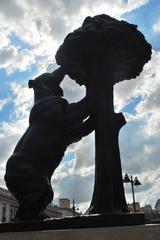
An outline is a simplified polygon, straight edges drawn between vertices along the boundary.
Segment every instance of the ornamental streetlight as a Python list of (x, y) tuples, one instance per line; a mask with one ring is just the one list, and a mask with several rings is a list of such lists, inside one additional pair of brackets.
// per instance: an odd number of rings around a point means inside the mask
[(73, 207), (72, 205), (73, 216), (76, 216), (77, 215), (77, 211), (79, 211), (79, 210), (78, 206), (75, 206), (75, 201), (73, 197)]
[(73, 212), (73, 216), (75, 216), (76, 209), (75, 206), (75, 201), (73, 197), (73, 207), (72, 208)]
[(133, 198), (133, 202), (134, 212), (136, 212), (135, 196), (134, 190), (134, 186), (142, 185), (141, 184), (141, 183), (137, 177), (133, 178), (135, 179), (133, 180), (132, 174), (129, 178), (128, 174), (125, 174), (124, 179), (123, 177), (123, 182), (126, 183), (131, 183), (132, 193)]

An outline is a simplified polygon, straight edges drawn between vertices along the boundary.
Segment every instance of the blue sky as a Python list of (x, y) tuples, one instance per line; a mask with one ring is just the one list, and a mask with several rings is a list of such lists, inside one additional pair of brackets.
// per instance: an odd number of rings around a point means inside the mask
[[(0, 30), (0, 127), (0, 185), (5, 187), (3, 179), (6, 161), (11, 154), (16, 144), (26, 129), (28, 122), (29, 111), (33, 103), (33, 94), (27, 85), (28, 80), (33, 78), (46, 71), (52, 71), (56, 67), (55, 63), (54, 56), (58, 47), (62, 42), (67, 33), (80, 26), (86, 16), (90, 15), (92, 16), (102, 13), (108, 14), (116, 18), (125, 20), (131, 23), (138, 25), (138, 29), (143, 32), (146, 38), (151, 44), (153, 48), (152, 58), (150, 62), (146, 64), (142, 73), (135, 79), (117, 84), (114, 91), (115, 111), (124, 113), (127, 123), (120, 133), (120, 144), (123, 173), (132, 174), (139, 177), (142, 183), (136, 194), (136, 198), (142, 205), (149, 204), (155, 205), (155, 201), (160, 197), (160, 163), (159, 159), (160, 153), (160, 116), (159, 107), (160, 99), (159, 95), (160, 85), (160, 0), (132, 0), (128, 1), (118, 0), (96, 0), (92, 1), (86, 0), (71, 1), (63, 0), (41, 0), (37, 2), (32, 0), (28, 1), (6, 0), (8, 1), (0, 1), (0, 19), (1, 23)], [(92, 134), (80, 142), (69, 147), (62, 163), (53, 175), (53, 187), (55, 190), (55, 202), (61, 197), (74, 198), (82, 210), (88, 207), (91, 197), (93, 188), (94, 176), (94, 134)], [(79, 101), (85, 94), (85, 90), (66, 77), (63, 84), (65, 96), (70, 102)], [(128, 203), (133, 200), (128, 188), (126, 192), (126, 196)], [(68, 189), (64, 188), (64, 184)]]
[(160, 32), (155, 32), (153, 29), (153, 24), (157, 22), (159, 19), (160, 8), (160, 4), (158, 0), (150, 0), (146, 5), (139, 7), (141, 8), (136, 9), (131, 12), (123, 14), (122, 17), (123, 18), (128, 21), (128, 22), (133, 23), (138, 25), (138, 29), (144, 33), (147, 40), (151, 43), (152, 43), (152, 47), (156, 50), (159, 50), (160, 48), (160, 44), (159, 40), (160, 36)]

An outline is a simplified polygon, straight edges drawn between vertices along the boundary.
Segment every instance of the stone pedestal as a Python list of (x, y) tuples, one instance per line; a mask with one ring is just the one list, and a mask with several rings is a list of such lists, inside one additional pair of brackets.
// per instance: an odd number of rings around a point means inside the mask
[(36, 231), (53, 230), (74, 229), (95, 228), (122, 226), (126, 226), (141, 225), (145, 224), (144, 214), (140, 213), (132, 214), (128, 213), (130, 214), (100, 214), (86, 215), (75, 217), (69, 217), (53, 219), (40, 220), (15, 222), (6, 223), (0, 224), (0, 233), (5, 232), (17, 232)]
[(21, 232), (0, 233), (0, 239), (3, 240), (36, 240), (86, 240), (90, 239), (95, 240), (159, 240), (160, 238), (160, 226), (159, 224), (156, 224), (152, 225), (144, 225), (134, 226), (112, 227), (96, 228), (76, 229), (54, 230), (41, 231)]

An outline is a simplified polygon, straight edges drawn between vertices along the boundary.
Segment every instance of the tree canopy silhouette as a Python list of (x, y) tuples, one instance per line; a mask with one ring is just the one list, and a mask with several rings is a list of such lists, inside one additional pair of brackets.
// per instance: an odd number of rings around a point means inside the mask
[(71, 68), (77, 69), (82, 72), (87, 69), (93, 64), (97, 63), (103, 59), (105, 62), (107, 67), (108, 63), (111, 67), (112, 65), (114, 84), (121, 81), (137, 77), (143, 69), (144, 64), (150, 60), (151, 54), (151, 46), (145, 39), (142, 33), (137, 30), (137, 26), (126, 22), (127, 21), (120, 21), (109, 16), (104, 14), (93, 17), (87, 17), (84, 21), (81, 27), (72, 32), (67, 35), (62, 44), (59, 48), (56, 54), (56, 58), (57, 64), (69, 69), (70, 77), (74, 79), (77, 77), (81, 77), (83, 82), (83, 76), (77, 76), (75, 70), (73, 74)]

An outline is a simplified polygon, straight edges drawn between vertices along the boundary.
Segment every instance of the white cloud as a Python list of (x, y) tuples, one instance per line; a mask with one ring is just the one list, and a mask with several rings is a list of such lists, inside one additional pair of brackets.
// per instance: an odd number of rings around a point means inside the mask
[(4, 99), (0, 99), (0, 112), (6, 104), (10, 102), (10, 98), (6, 98)]
[(29, 110), (31, 108), (33, 100), (33, 94), (31, 90), (30, 90), (26, 87), (20, 85), (15, 82), (11, 82), (11, 93), (10, 97), (1, 101), (0, 102), (0, 108), (4, 106), (4, 104), (7, 104), (8, 102), (13, 103), (13, 111), (10, 117), (11, 120), (8, 122), (3, 122), (5, 121), (0, 122), (0, 175), (0, 185), (1, 187), (5, 187), (5, 183), (3, 179), (4, 178), (5, 168), (6, 163), (8, 158), (9, 158), (13, 151), (17, 143), (24, 133), (28, 126), (28, 122)]
[(0, 68), (5, 69), (6, 69), (7, 73), (11, 73), (15, 71), (16, 70), (21, 71), (25, 71), (30, 68), (33, 63), (35, 63), (35, 58), (32, 52), (33, 51), (31, 51), (27, 49), (21, 49), (17, 47), (13, 46), (7, 46), (0, 49)]
[[(160, 133), (159, 129), (160, 125), (159, 101), (160, 103), (159, 95), (160, 85), (159, 81), (160, 73), (159, 63), (160, 59), (160, 52), (153, 52), (152, 59), (144, 68), (144, 70), (140, 76), (136, 80), (132, 80), (125, 83), (120, 84), (117, 88), (115, 93), (117, 101), (120, 100), (117, 104), (119, 104), (119, 110), (125, 106), (125, 102), (129, 102), (133, 97), (141, 96), (142, 100), (139, 102), (135, 108), (135, 113), (132, 117), (128, 118), (128, 122), (121, 132), (121, 150), (124, 161), (124, 168), (129, 171), (138, 172), (149, 171), (149, 169), (156, 169), (159, 165), (158, 156), (160, 152), (158, 144), (160, 137)], [(128, 82), (132, 82), (131, 86), (130, 88)]]
[[(154, 51), (153, 49), (152, 53), (152, 57), (150, 61), (146, 64), (145, 65), (143, 70), (141, 74), (135, 79), (127, 80), (122, 82), (115, 85), (114, 90), (114, 102), (116, 111), (121, 111), (125, 105), (126, 105), (132, 100), (136, 97), (141, 96), (143, 100), (142, 104), (141, 102), (141, 107), (139, 106), (138, 108), (142, 108), (143, 103), (147, 101), (149, 103), (154, 95), (154, 98), (158, 98), (157, 94), (158, 93), (159, 83), (160, 69), (159, 65), (160, 57), (160, 52), (158, 51)], [(137, 112), (143, 114), (143, 111), (141, 111), (137, 109)], [(154, 91), (158, 92), (154, 94)], [(156, 100), (158, 103), (158, 99)], [(151, 103), (152, 107), (153, 109), (153, 106)]]
[(20, 86), (22, 85), (15, 83), (17, 82), (11, 82), (11, 89), (13, 96), (14, 113), (12, 115), (13, 119), (17, 118), (18, 119), (24, 119), (28, 117), (29, 116), (29, 112), (33, 103), (33, 90), (28, 88), (28, 86)]
[(94, 147), (94, 133), (88, 136), (89, 137), (84, 138), (79, 149), (77, 150), (76, 154), (76, 158), (73, 170), (74, 172), (79, 174), (83, 176), (84, 176), (88, 175), (93, 174), (94, 170), (94, 161), (95, 151), (93, 145)]
[(9, 33), (8, 29), (4, 28), (1, 26), (0, 29), (0, 34), (1, 32), (0, 37), (0, 49), (7, 46), (10, 42), (9, 37)]
[(14, 110), (13, 111), (11, 117), (10, 115), (11, 121), (9, 122), (3, 122), (5, 121), (0, 122), (0, 150), (1, 154), (0, 157), (0, 161), (1, 163), (6, 162), (6, 161), (12, 153), (13, 149), (25, 131), (28, 126), (28, 123), (29, 111), (32, 105), (33, 98), (33, 94), (31, 90), (29, 90), (25, 87), (21, 86), (21, 85), (14, 82), (12, 82), (11, 85), (11, 95), (9, 101), (13, 103)]
[(160, 32), (160, 20), (158, 20), (153, 26), (153, 30), (156, 32)]
[(12, 20), (14, 19), (15, 21), (15, 18), (19, 18), (18, 19), (22, 17), (23, 15), (23, 10), (19, 4), (18, 5), (18, 1), (10, 0), (4, 1), (6, 0), (1, 0), (0, 3), (1, 14), (5, 15), (8, 18)]
[(160, 117), (159, 106), (160, 100), (159, 96), (160, 86), (160, 80), (159, 82), (160, 76), (160, 69), (159, 65), (160, 57), (160, 52), (158, 51), (154, 52), (152, 57), (152, 61), (147, 65), (144, 73), (142, 73), (142, 77), (144, 80), (144, 88), (142, 85), (141, 90), (142, 92), (142, 89), (144, 93), (143, 96), (143, 100), (138, 104), (136, 108), (137, 118), (143, 118), (144, 123), (142, 130), (142, 134), (143, 134), (147, 137), (152, 137), (150, 136), (160, 134), (159, 128), (160, 126)]
[[(105, 13), (119, 18), (121, 14), (139, 7), (147, 3), (147, 0), (139, 0), (133, 1), (133, 0), (126, 2), (118, 0), (111, 1), (97, 0), (93, 3), (89, 0), (85, 1), (84, 0), (72, 1), (63, 1), (50, 0), (42, 1), (32, 0), (28, 1), (24, 0), (10, 0), (8, 1), (0, 1), (0, 22), (1, 20), (0, 36), (3, 36), (0, 42), (2, 46), (7, 48), (1, 50), (0, 59), (1, 63), (0, 67), (6, 69), (7, 72), (12, 72), (16, 70), (24, 71), (31, 65), (36, 62), (39, 69), (40, 70), (44, 64), (53, 59), (58, 47), (68, 32), (72, 31), (75, 27), (79, 27), (87, 15), (93, 15)], [(25, 49), (24, 50), (16, 49), (15, 46), (10, 45), (9, 37), (13, 33), (19, 38), (30, 46), (29, 50)], [(3, 62), (3, 55), (5, 58), (10, 56), (10, 60), (6, 59), (6, 62)]]
[(94, 153), (93, 144), (94, 140), (93, 135), (93, 134), (83, 139), (76, 150), (76, 157), (72, 159), (69, 160), (71, 161), (62, 161), (58, 168), (56, 170), (53, 175), (52, 181), (52, 185), (55, 192), (55, 197), (54, 201), (56, 202), (59, 198), (68, 196), (71, 199), (75, 198), (77, 204), (79, 205), (80, 209), (84, 211), (86, 206), (88, 207), (92, 194), (94, 182)]
[[(150, 177), (156, 175), (159, 181), (159, 174), (158, 174), (160, 167), (159, 157), (160, 153), (159, 143), (160, 139), (160, 113), (159, 109), (160, 97), (159, 99), (160, 83), (159, 81), (160, 77), (160, 70), (159, 66), (160, 58), (160, 51), (153, 51), (152, 57), (151, 61), (146, 64), (143, 71), (140, 76), (135, 79), (129, 81), (125, 81), (116, 85), (115, 88), (115, 105), (118, 112), (128, 103), (133, 99), (138, 96), (140, 96), (142, 100), (135, 106), (135, 113), (125, 114), (128, 122), (122, 129), (120, 133), (120, 146), (122, 163), (123, 171), (131, 174), (138, 175), (142, 181), (143, 185), (139, 188), (142, 190), (136, 194), (138, 200), (140, 200), (142, 205), (149, 203), (154, 206), (157, 198), (159, 198), (159, 183)], [(127, 194), (128, 201), (132, 202), (132, 198), (131, 194)]]
[(22, 135), (22, 134), (24, 131), (26, 124), (26, 120), (17, 120), (19, 121), (7, 123), (5, 122), (0, 123), (1, 128), (0, 135), (0, 153), (1, 151), (0, 161), (1, 163), (6, 162), (6, 161), (12, 153), (13, 149)]
[(68, 102), (72, 103), (70, 102), (76, 102), (81, 100), (85, 95), (85, 88), (84, 86), (80, 86), (77, 84), (67, 76), (65, 76), (64, 80), (61, 84), (62, 87), (64, 91), (64, 96), (68, 101)]

